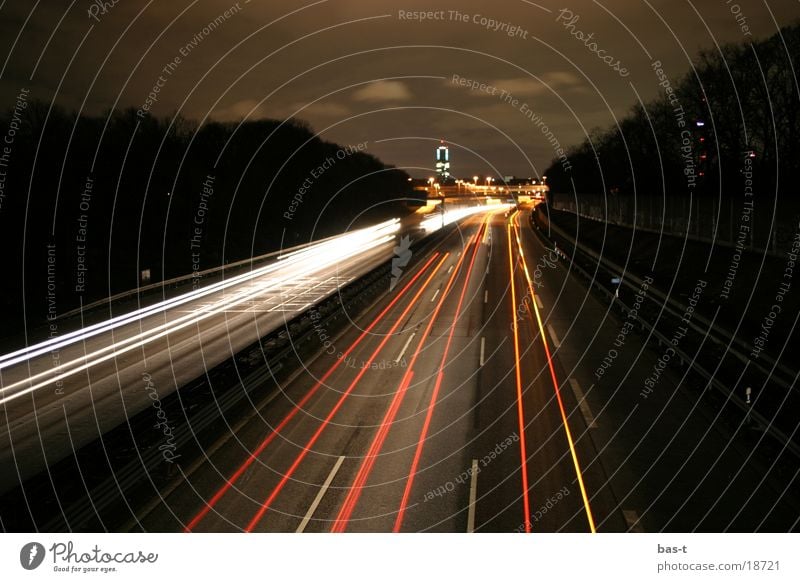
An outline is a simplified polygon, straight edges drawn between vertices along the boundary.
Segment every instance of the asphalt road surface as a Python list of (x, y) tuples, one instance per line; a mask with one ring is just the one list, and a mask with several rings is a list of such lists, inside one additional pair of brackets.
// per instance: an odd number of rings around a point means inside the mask
[[(412, 257), (397, 284), (334, 338), (321, 329), (319, 350), (230, 433), (222, 434), (201, 459), (181, 465), (177, 480), (130, 516), (130, 529), (152, 531), (404, 532), (785, 531), (797, 528), (796, 462), (764, 446), (763, 435), (752, 427), (732, 424), (677, 371), (666, 369), (655, 391), (642, 399), (641, 389), (659, 355), (637, 331), (618, 338), (625, 321), (570, 271), (569, 258), (550, 249), (529, 225), (528, 213), (499, 211), (474, 214), (433, 247)], [(170, 376), (183, 358), (198, 354), (229, 358), (239, 333), (251, 342), (262, 318), (286, 316), (268, 311), (281, 303), (280, 294), (268, 299), (269, 309), (226, 307), (197, 339), (144, 346), (148, 371), (159, 385), (158, 370)], [(125, 369), (118, 355), (100, 380), (119, 386), (142, 382), (141, 353)], [(385, 259), (384, 241), (371, 254), (352, 257), (353, 269)], [(349, 275), (339, 259), (331, 271), (316, 269), (315, 283)], [(612, 348), (617, 353), (599, 380), (596, 373)], [(209, 299), (182, 308), (195, 315)], [(313, 290), (312, 283), (292, 276), (294, 283)], [(244, 320), (230, 321), (241, 310)]]
[(23, 481), (151, 405), (148, 386), (162, 398), (282, 325), (290, 318), (391, 257), (400, 221), (391, 221), (378, 226), (340, 236), (209, 287), (203, 287), (151, 307), (53, 338), (49, 341), (0, 357), (2, 421), (0, 433), (0, 492)]

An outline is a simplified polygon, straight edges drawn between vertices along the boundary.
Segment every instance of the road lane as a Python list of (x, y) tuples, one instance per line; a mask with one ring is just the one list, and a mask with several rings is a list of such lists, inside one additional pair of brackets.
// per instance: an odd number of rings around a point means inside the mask
[[(248, 465), (243, 475), (246, 480), (254, 473), (261, 478), (250, 487), (252, 494), (239, 488), (235, 491), (244, 495), (254, 509), (250, 513), (268, 509), (268, 505), (263, 503), (264, 491), (285, 486), (291, 476), (289, 472), (291, 465), (278, 471), (270, 465), (264, 465), (271, 474), (269, 479), (263, 479), (262, 462), (254, 463), (264, 451), (270, 458), (291, 459), (308, 453), (309, 447), (300, 445), (319, 438), (321, 428), (328, 424), (334, 415), (333, 410), (344, 402), (344, 397), (354, 390), (361, 377), (370, 371), (370, 365), (377, 355), (373, 341), (379, 338), (381, 343), (392, 338), (391, 331), (399, 323), (390, 316), (397, 300), (405, 311), (413, 307), (446, 257), (433, 254), (407, 284), (399, 290), (395, 297), (353, 341), (349, 348), (329, 350), (315, 364), (315, 369), (321, 364), (329, 368), (318, 376), (312, 371), (313, 386), (296, 406), (292, 403), (275, 430), (268, 430), (266, 438), (247, 459)], [(211, 499), (210, 505), (214, 504), (226, 493), (234, 479), (226, 478), (223, 487)], [(207, 513), (205, 506), (189, 525), (192, 530)], [(393, 366), (379, 372), (394, 374)], [(244, 528), (254, 518), (251, 514), (247, 522), (238, 525)], [(278, 483), (272, 483), (271, 476), (280, 476)], [(284, 429), (280, 438), (276, 440), (278, 429)], [(221, 507), (218, 511), (225, 516), (225, 507)], [(420, 282), (425, 286), (418, 288), (414, 285)], [(381, 326), (391, 324), (389, 331)], [(275, 439), (275, 446), (268, 449)], [(213, 528), (213, 523), (204, 526)], [(229, 499), (223, 502), (230, 505)], [(404, 302), (410, 296), (409, 303)]]
[[(650, 447), (645, 457), (635, 439), (644, 433), (642, 419), (631, 421), (629, 406), (616, 409), (603, 397), (610, 389), (590, 381), (593, 369), (586, 364), (600, 358), (618, 331), (619, 322), (560, 263), (534, 271), (548, 251), (527, 224), (524, 213), (518, 230), (500, 214), (490, 219), (468, 277), (466, 267), (472, 262), (469, 240), (476, 235), (479, 220), (466, 220), (462, 226), (463, 237), (444, 240), (435, 251), (449, 255), (418, 300), (404, 315), (409, 300), (399, 302), (377, 329), (352, 354), (356, 367), (343, 366), (287, 429), (248, 469), (248, 475), (209, 515), (196, 531), (236, 531), (253, 524), (256, 531), (325, 531), (390, 531), (399, 523), (400, 531), (524, 532), (527, 524), (532, 532), (601, 531), (652, 530), (664, 502), (652, 470), (662, 479), (675, 458)], [(239, 443), (214, 459), (218, 486), (232, 450), (241, 459), (291, 405), (291, 399), (283, 399), (243, 432)], [(360, 371), (359, 365), (374, 356), (391, 364), (404, 360), (413, 370), (397, 366), (367, 371), (310, 448), (307, 444)], [(196, 504), (208, 498), (209, 468), (191, 476), (194, 510), (186, 503), (188, 486), (169, 503), (179, 517), (196, 511)], [(302, 375), (284, 389), (288, 397), (308, 388), (308, 378)], [(157, 529), (171, 529), (163, 516), (150, 515), (146, 524)], [(320, 357), (307, 365), (318, 378), (330, 361)], [(523, 488), (521, 440), (526, 439), (527, 490)], [(383, 298), (358, 323), (371, 320), (387, 303)], [(252, 521), (276, 488), (278, 492), (259, 520)], [(349, 345), (356, 333), (350, 330), (335, 342)], [(513, 349), (515, 317), (520, 350), (517, 358)], [(694, 419), (690, 439), (703, 427)], [(559, 340), (557, 347), (546, 329), (552, 327)], [(654, 467), (640, 465), (642, 458), (657, 461)], [(521, 399), (516, 385), (517, 369), (521, 380)], [(638, 339), (630, 337), (630, 346), (642, 346)], [(690, 496), (686, 507), (698, 507)], [(530, 497), (526, 514), (524, 492)], [(420, 280), (409, 293), (419, 292)]]
[[(658, 390), (647, 399), (640, 397), (644, 382), (664, 349), (650, 346), (634, 321), (635, 329), (619, 342), (620, 329), (630, 320), (617, 314), (613, 301), (591, 292), (583, 278), (571, 273), (570, 256), (561, 256), (549, 265), (541, 261), (539, 296), (543, 299), (543, 320), (553, 326), (562, 343), (554, 355), (559, 377), (576, 379), (583, 388), (598, 427), (587, 431), (577, 401), (568, 389), (562, 392), (579, 451), (584, 444), (597, 453), (594, 459), (580, 454), (599, 531), (699, 531), (789, 531), (793, 526), (793, 517), (800, 513), (800, 499), (791, 492), (797, 480), (796, 461), (789, 453), (771, 450), (757, 432), (727, 420), (724, 401), (681, 370), (665, 369)], [(521, 221), (521, 237), (528, 256), (554, 256), (524, 215)], [(596, 374), (612, 349), (617, 351), (612, 363), (597, 379)], [(619, 514), (638, 516), (632, 526)]]
[[(383, 328), (375, 331), (376, 335), (367, 338), (361, 351), (356, 351), (349, 355), (353, 366), (341, 366), (339, 372), (341, 377), (334, 375), (329, 378), (326, 383), (333, 388), (323, 390), (322, 394), (327, 400), (314, 405), (312, 409), (302, 415), (304, 422), (298, 423), (298, 426), (293, 428), (297, 433), (291, 432), (286, 434), (275, 446), (291, 448), (294, 452), (284, 451), (272, 451), (276, 459), (287, 458), (291, 461), (302, 447), (293, 443), (303, 443), (305, 438), (309, 435), (310, 428), (304, 425), (312, 425), (316, 422), (305, 422), (315, 418), (319, 419), (325, 417), (333, 396), (337, 396), (341, 390), (337, 387), (346, 386), (348, 382), (352, 382), (353, 374), (357, 372), (357, 368), (364, 361), (368, 361), (369, 357), (366, 352), (374, 347), (375, 342), (386, 333), (386, 326), (390, 325), (394, 326), (399, 323), (401, 333), (384, 337), (389, 339), (386, 349), (381, 352), (381, 357), (392, 365), (408, 340), (409, 334), (413, 333), (413, 323), (410, 327), (407, 321), (396, 320), (396, 315), (394, 318), (387, 315)], [(352, 430), (337, 431), (329, 440), (336, 442), (330, 446), (338, 452), (342, 450), (342, 440), (346, 443), (354, 439), (356, 440), (361, 432), (368, 432), (374, 427), (366, 426), (360, 429), (359, 424), (371, 424), (366, 421), (372, 418), (379, 418), (379, 414), (374, 413), (374, 408), (381, 399), (386, 400), (390, 393), (380, 393), (386, 391), (386, 386), (391, 386), (389, 382), (375, 381), (376, 377), (379, 381), (382, 376), (393, 377), (402, 373), (402, 366), (388, 366), (387, 370), (367, 370), (362, 372), (370, 374), (370, 384), (364, 389), (365, 393), (361, 394), (361, 386), (353, 395), (353, 405), (342, 409), (342, 418), (336, 420), (337, 424), (330, 427), (336, 429), (341, 425), (345, 427), (351, 426), (356, 428)], [(419, 312), (409, 313), (409, 318), (424, 320), (430, 309), (426, 301), (426, 305), (418, 305)], [(208, 517), (212, 521), (202, 526), (214, 530), (217, 526), (232, 527), (232, 524), (219, 524), (214, 522), (214, 518), (220, 517), (214, 512), (210, 512)], [(256, 489), (262, 489), (258, 495), (253, 494), (248, 496), (254, 499), (259, 498), (258, 504), (263, 500), (264, 491), (269, 489), (265, 482), (257, 485)], [(335, 481), (339, 481), (342, 475), (346, 475), (350, 464), (350, 457), (349, 455)], [(274, 473), (273, 480), (278, 475), (285, 475), (286, 468), (274, 469), (270, 468), (269, 472)], [(320, 447), (326, 449), (328, 448), (328, 437), (320, 439)], [(228, 509), (220, 505), (217, 509), (223, 516), (230, 513)], [(279, 526), (278, 530), (285, 531), (293, 530), (298, 526), (296, 521), (293, 528)], [(336, 341), (344, 345), (350, 341), (345, 333), (345, 336)], [(279, 508), (279, 512), (298, 514), (293, 507), (287, 512)], [(327, 449), (319, 455), (315, 453), (309, 457), (327, 456)], [(369, 393), (373, 386), (378, 388), (379, 394), (374, 394)], [(250, 500), (245, 503), (249, 505), (248, 510), (253, 510), (254, 502)], [(285, 486), (291, 488), (294, 484), (294, 480), (289, 480)], [(284, 496), (280, 495), (275, 500), (278, 505)], [(324, 507), (329, 494), (321, 503), (321, 509)], [(299, 513), (301, 519), (307, 509), (308, 505), (303, 508), (303, 513)], [(247, 510), (238, 510), (234, 509), (233, 512), (247, 513)], [(316, 369), (320, 364), (316, 361), (311, 364)], [(294, 499), (297, 495), (286, 495), (287, 499)], [(453, 241), (458, 243), (459, 237), (454, 235)], [(314, 521), (312, 520), (309, 529), (313, 531)], [(323, 482), (324, 476), (318, 480), (318, 485)], [(331, 486), (332, 492), (336, 487), (336, 482)], [(324, 472), (326, 476), (330, 470), (330, 466)], [(356, 451), (354, 457), (358, 457), (360, 453)], [(301, 463), (299, 467), (304, 467), (307, 463)], [(203, 490), (208, 490), (208, 486), (203, 486)], [(233, 501), (231, 505), (236, 506), (237, 502)], [(239, 528), (246, 524), (238, 523)], [(304, 486), (305, 490), (314, 488)], [(313, 372), (319, 377), (321, 373)], [(442, 268), (442, 276), (444, 276), (444, 268)], [(261, 465), (261, 463), (253, 463), (253, 465)], [(273, 521), (271, 517), (269, 522), (271, 525)], [(292, 388), (287, 388), (288, 393)], [(231, 520), (234, 524), (237, 520)], [(373, 316), (368, 314), (367, 318)], [(314, 462), (308, 465), (313, 466)], [(223, 471), (218, 472), (224, 475)]]
[[(449, 374), (454, 361), (449, 357), (455, 331), (463, 324), (461, 309), (470, 284), (483, 233), (483, 225), (469, 246), (462, 254), (460, 260), (422, 337), (431, 339), (429, 345), (420, 342), (411, 364), (418, 379), (410, 393), (406, 405), (407, 413), (400, 416), (401, 420), (388, 426), (393, 441), (386, 446), (386, 451), (381, 455), (380, 463), (390, 469), (394, 468), (397, 475), (391, 482), (400, 484), (399, 497), (388, 515), (394, 518), (394, 523), (388, 526), (395, 531), (401, 531), (405, 513), (408, 507), (423, 450), (429, 438), (429, 434), (445, 376)], [(363, 520), (369, 519), (378, 500), (371, 500), (367, 494), (360, 514)], [(397, 499), (398, 495), (387, 493), (386, 488), (373, 485), (370, 494)], [(445, 322), (448, 331), (441, 335), (432, 333), (435, 327), (441, 327)], [(445, 313), (442, 307), (455, 303), (455, 312)], [(419, 355), (425, 349), (425, 361), (416, 366)], [(386, 526), (373, 520), (371, 527), (380, 529)], [(339, 523), (333, 531), (344, 531), (347, 525)], [(386, 471), (380, 473), (379, 485), (385, 483)], [(474, 369), (474, 361), (470, 361), (465, 370)], [(398, 442), (397, 435), (406, 436), (405, 441)], [(430, 361), (434, 362), (432, 369), (425, 364)], [(352, 491), (358, 491), (356, 484)], [(339, 515), (345, 514), (345, 509)]]
[[(368, 235), (345, 238), (344, 246), (326, 243), (325, 250), (313, 249), (279, 262), (279, 270), (257, 271), (254, 276), (177, 306), (170, 304), (165, 309), (109, 329), (59, 348), (59, 368), (54, 368), (50, 352), (18, 363), (19, 355), (6, 359), (0, 372), (3, 429), (0, 433), (0, 466), (15, 469), (0, 471), (0, 493), (73, 452), (73, 448), (90, 442), (152, 404), (144, 377), (162, 398), (286, 322), (287, 314), (271, 310), (284, 295), (310, 286), (292, 279), (312, 274), (320, 281), (349, 279), (384, 262), (394, 239), (388, 234), (397, 230), (397, 223), (388, 223)], [(327, 285), (318, 295), (318, 299), (336, 292), (338, 285)], [(243, 310), (244, 301), (259, 301)], [(359, 248), (349, 246), (354, 242), (366, 244)]]

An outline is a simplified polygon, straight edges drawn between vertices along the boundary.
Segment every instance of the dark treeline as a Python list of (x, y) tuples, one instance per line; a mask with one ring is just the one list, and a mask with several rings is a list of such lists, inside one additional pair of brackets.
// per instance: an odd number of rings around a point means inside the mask
[(2, 290), (3, 336), (20, 334), (26, 321), (28, 328), (45, 322), (49, 316), (139, 285), (141, 270), (150, 269), (152, 283), (342, 232), (355, 220), (401, 213), (410, 190), (407, 175), (368, 154), (369, 145), (342, 146), (320, 140), (304, 122), (263, 120), (240, 123), (196, 123), (183, 119), (138, 118), (134, 109), (99, 117), (81, 116), (20, 96), (14, 108), (4, 113), (1, 126), (7, 147), (0, 146), (0, 225), (4, 262)]
[(795, 73), (800, 53), (800, 25), (794, 25), (767, 39), (752, 43), (734, 44), (700, 53), (691, 71), (676, 81), (656, 63), (651, 67), (654, 81), (662, 87), (661, 95), (644, 107), (637, 104), (618, 125), (606, 130), (594, 130), (589, 138), (568, 153), (569, 165), (554, 161), (547, 171), (548, 182), (554, 192), (572, 192), (571, 179), (577, 192), (631, 195), (686, 195), (690, 192), (731, 197), (741, 195), (744, 173), (751, 171), (757, 194), (769, 196), (778, 191), (789, 191), (800, 168), (800, 101)]

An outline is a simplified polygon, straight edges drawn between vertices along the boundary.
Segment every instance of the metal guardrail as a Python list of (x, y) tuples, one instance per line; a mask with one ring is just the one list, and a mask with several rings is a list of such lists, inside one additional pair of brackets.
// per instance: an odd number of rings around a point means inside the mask
[[(800, 445), (782, 430), (775, 426), (771, 420), (755, 410), (697, 361), (695, 356), (688, 354), (678, 347), (672, 347), (682, 363), (687, 363), (706, 381), (707, 385), (721, 392), (727, 399), (757, 423), (769, 434), (795, 455), (800, 457)], [(575, 250), (593, 259), (606, 272), (620, 277), (620, 283), (636, 293), (643, 282), (641, 278), (629, 272), (625, 273), (621, 267), (578, 242), (561, 228), (554, 224), (548, 217), (543, 217), (550, 231), (570, 242)], [(648, 300), (655, 302), (651, 294), (661, 298), (663, 307), (669, 314), (680, 318), (685, 310), (685, 306), (650, 286), (648, 293)], [(570, 266), (584, 276), (608, 297), (614, 300), (626, 315), (632, 308), (596, 280), (595, 276), (587, 272), (573, 261)], [(692, 318), (707, 324), (706, 330), (690, 322), (691, 327), (702, 335), (710, 337), (710, 330), (714, 329), (719, 336), (732, 338), (726, 331), (712, 326), (710, 322), (695, 312)], [(657, 341), (659, 345), (671, 345), (671, 339), (660, 332), (651, 324), (640, 317), (636, 319), (643, 330), (647, 330)], [(731, 348), (732, 340), (725, 344), (717, 338), (711, 337), (712, 342), (726, 346), (726, 352), (745, 362), (750, 360), (745, 356)], [(753, 365), (787, 389), (793, 388), (759, 365)], [(733, 338), (738, 343), (742, 342), (737, 338)]]
[[(746, 355), (753, 348), (741, 339), (731, 334), (723, 328), (712, 325), (711, 321), (699, 313), (695, 312), (688, 326), (693, 330), (704, 335), (708, 334), (711, 341), (720, 346), (725, 347), (727, 352), (735, 357), (743, 363), (750, 363), (751, 367), (755, 368), (766, 375), (771, 375), (774, 381), (783, 388), (789, 389), (791, 385), (787, 378), (793, 378), (794, 372), (765, 353), (760, 354), (759, 359), (766, 362), (766, 366), (758, 362), (754, 362)], [(550, 221), (549, 228), (558, 235), (568, 240), (577, 249), (601, 264), (608, 271), (621, 278), (623, 284), (635, 291), (642, 285), (642, 279), (581, 243), (576, 241), (562, 229)], [(685, 311), (687, 307), (658, 289), (651, 287), (648, 292), (658, 297), (669, 314), (680, 318)], [(774, 370), (780, 371), (786, 378), (775, 376)], [(731, 349), (733, 344), (739, 349)], [(697, 322), (701, 323), (706, 327), (701, 327)]]
[[(556, 193), (550, 192), (551, 208), (572, 213), (590, 220), (645, 231), (732, 248), (736, 247), (743, 208), (742, 200), (734, 198), (722, 198), (699, 196), (691, 197), (676, 197), (641, 194), (634, 195), (591, 193)], [(791, 240), (795, 231), (796, 221), (774, 221), (773, 207), (778, 201), (765, 199), (765, 207), (753, 212), (747, 223), (750, 229), (746, 247), (750, 251), (781, 257), (784, 253), (777, 251), (779, 244)], [(800, 204), (787, 198), (781, 202), (778, 216), (791, 216), (800, 211)]]

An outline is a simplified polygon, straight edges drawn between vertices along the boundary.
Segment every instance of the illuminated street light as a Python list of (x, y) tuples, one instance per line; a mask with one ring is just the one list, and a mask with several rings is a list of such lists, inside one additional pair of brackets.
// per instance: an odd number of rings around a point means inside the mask
[(438, 196), (440, 196), (440, 205), (441, 219), (441, 223), (442, 229), (445, 225), (445, 198), (444, 194), (440, 190), (440, 186), (439, 182), (434, 184)]

